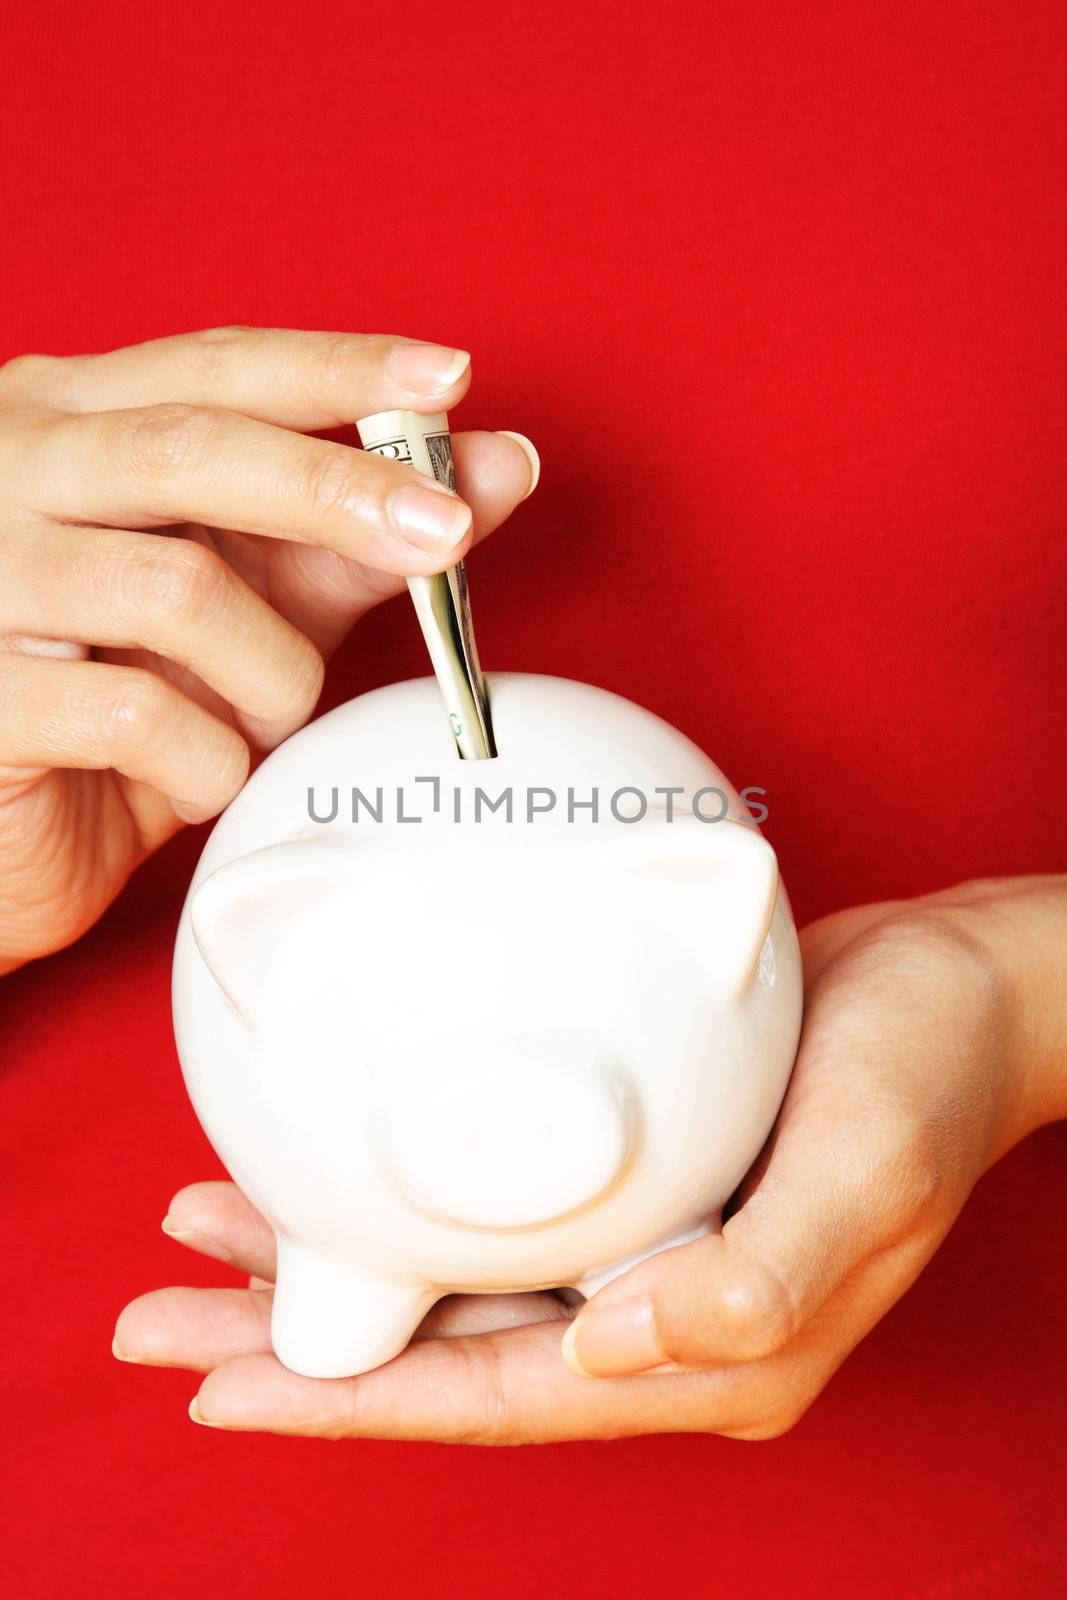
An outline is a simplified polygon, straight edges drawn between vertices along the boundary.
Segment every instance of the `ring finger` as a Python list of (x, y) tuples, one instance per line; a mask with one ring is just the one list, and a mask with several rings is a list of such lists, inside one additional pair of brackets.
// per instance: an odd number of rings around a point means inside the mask
[(323, 660), (309, 640), (270, 606), (214, 551), (189, 539), (105, 529), (39, 524), (19, 530), (4, 542), (5, 583), (0, 602), (0, 632), (67, 638), (89, 646), (148, 649), (188, 668), (239, 711), (243, 729), (262, 746), (272, 746), (300, 726), (314, 708), (322, 684)]
[(31, 772), (59, 768), (111, 770), (166, 795), (185, 820), (205, 820), (221, 811), (245, 781), (249, 764), (248, 746), (238, 732), (153, 672), (106, 663), (52, 659), (0, 651), (0, 766)]

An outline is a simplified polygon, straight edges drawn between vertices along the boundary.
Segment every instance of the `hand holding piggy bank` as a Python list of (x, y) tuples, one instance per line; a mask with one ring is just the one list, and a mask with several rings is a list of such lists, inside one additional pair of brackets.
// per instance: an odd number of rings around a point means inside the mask
[(200, 1120), (236, 1182), (273, 1224), (279, 1245), (271, 1340), (281, 1361), (306, 1376), (351, 1376), (394, 1357), (441, 1295), (572, 1286), (589, 1294), (640, 1258), (706, 1231), (762, 1146), (783, 1097), (800, 1030), (801, 978), (798, 943), (774, 857), (720, 771), (674, 728), (613, 694), (559, 679), (503, 674), (489, 678), (499, 757), (491, 761), (459, 762), (432, 678), (404, 683), (363, 696), (305, 727), (272, 754), (219, 821), (198, 865), (180, 923), (174, 965), (175, 1030), (185, 1078)]

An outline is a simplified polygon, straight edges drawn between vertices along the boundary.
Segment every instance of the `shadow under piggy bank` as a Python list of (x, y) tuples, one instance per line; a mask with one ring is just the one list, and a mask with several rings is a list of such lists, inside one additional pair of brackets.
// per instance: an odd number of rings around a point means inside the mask
[(217, 823), (194, 875), (176, 939), (173, 998), (176, 1038), (188, 1090), (204, 1128), (237, 1183), (275, 1227), (279, 1250), (271, 1337), (280, 1360), (306, 1376), (351, 1376), (394, 1357), (441, 1295), (572, 1286), (588, 1294), (642, 1257), (708, 1230), (763, 1144), (783, 1097), (799, 1036), (802, 996), (799, 944), (774, 856), (723, 775), (691, 742), (655, 716), (608, 692), (551, 677), (499, 674), (488, 679), (499, 754), (494, 761), (459, 761), (434, 679), (405, 682), (362, 696), (305, 727), (272, 754)]

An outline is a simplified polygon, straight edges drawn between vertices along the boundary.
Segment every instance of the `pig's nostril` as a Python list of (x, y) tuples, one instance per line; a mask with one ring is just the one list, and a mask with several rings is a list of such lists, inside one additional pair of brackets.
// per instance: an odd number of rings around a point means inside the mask
[(621, 1080), (598, 1073), (575, 1074), (561, 1068), (515, 1061), (448, 1074), (393, 1103), (388, 1120), (387, 1160), (395, 1179), (420, 1208), (460, 1225), (493, 1230), (519, 1229), (544, 1224), (589, 1205), (613, 1185), (630, 1160), (636, 1131), (631, 1100)]

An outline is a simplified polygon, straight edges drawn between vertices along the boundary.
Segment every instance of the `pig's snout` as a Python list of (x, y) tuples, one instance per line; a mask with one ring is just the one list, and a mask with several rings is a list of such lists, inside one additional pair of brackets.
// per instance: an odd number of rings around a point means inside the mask
[(609, 1070), (593, 1050), (511, 1044), (429, 1062), (395, 1086), (386, 1112), (385, 1151), (393, 1178), (422, 1210), (451, 1223), (480, 1229), (513, 1230), (544, 1224), (588, 1206), (613, 1185), (629, 1163), (636, 1141), (636, 1108), (625, 1078)]

